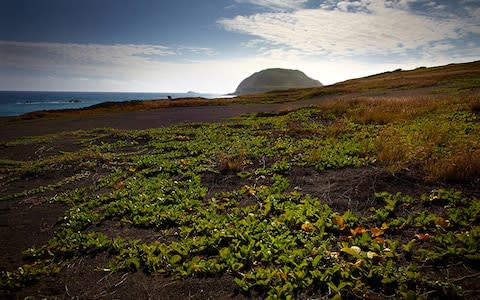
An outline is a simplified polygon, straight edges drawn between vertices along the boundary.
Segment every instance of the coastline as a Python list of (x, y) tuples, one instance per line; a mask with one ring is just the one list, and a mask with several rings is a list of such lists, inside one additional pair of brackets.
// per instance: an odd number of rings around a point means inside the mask
[(200, 98), (211, 99), (225, 97), (221, 94), (203, 93), (189, 92), (185, 93), (159, 92), (91, 92), (59, 91), (5, 91), (0, 91), (0, 116), (17, 116), (35, 111), (54, 110), (82, 109), (108, 102), (112, 102), (117, 103), (130, 101), (159, 100), (163, 101), (190, 98)]

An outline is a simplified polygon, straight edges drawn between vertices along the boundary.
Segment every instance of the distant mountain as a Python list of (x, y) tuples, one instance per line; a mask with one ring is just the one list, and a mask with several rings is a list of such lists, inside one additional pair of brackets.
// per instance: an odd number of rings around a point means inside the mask
[(276, 90), (285, 90), (295, 88), (305, 88), (322, 86), (322, 84), (318, 81), (308, 77), (303, 72), (296, 70), (274, 68), (272, 69), (268, 69), (257, 72), (245, 79), (240, 83), (235, 92), (236, 96), (237, 95), (266, 92)]

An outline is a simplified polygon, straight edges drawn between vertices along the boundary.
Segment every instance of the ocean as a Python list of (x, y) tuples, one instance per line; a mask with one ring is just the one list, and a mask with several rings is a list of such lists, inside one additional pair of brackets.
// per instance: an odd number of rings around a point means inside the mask
[(169, 96), (173, 98), (198, 97), (211, 98), (221, 97), (224, 95), (216, 94), (204, 94), (191, 92), (185, 93), (141, 93), (119, 92), (58, 92), (36, 91), (0, 91), (0, 116), (16, 116), (35, 111), (48, 110), (81, 108), (104, 102), (111, 101), (117, 102), (135, 100), (168, 99)]

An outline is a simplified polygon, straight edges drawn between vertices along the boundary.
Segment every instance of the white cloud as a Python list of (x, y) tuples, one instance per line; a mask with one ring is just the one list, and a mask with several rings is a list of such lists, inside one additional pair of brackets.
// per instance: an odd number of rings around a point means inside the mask
[(142, 45), (120, 44), (112, 45), (94, 44), (46, 43), (0, 41), (0, 89), (47, 89), (56, 85), (55, 90), (101, 90), (124, 91), (165, 91), (169, 92), (193, 90), (212, 92), (223, 91), (223, 87), (213, 82), (207, 85), (208, 78), (216, 78), (215, 74), (205, 75), (216, 71), (198, 62), (192, 61), (191, 57), (199, 57), (206, 61), (213, 60), (217, 52), (212, 49), (203, 47), (188, 47), (184, 46), (168, 47), (161, 45)]
[(57, 67), (63, 64), (96, 65), (127, 65), (136, 62), (144, 61), (147, 57), (162, 57), (176, 54), (173, 50), (167, 47), (160, 45), (144, 45), (122, 44), (109, 45), (97, 44), (52, 43), (14, 42), (16, 41), (0, 41), (0, 51), (2, 58), (0, 65), (22, 66), (35, 67), (43, 67), (48, 66)]
[(276, 10), (283, 10), (287, 9), (288, 10), (301, 8), (308, 0), (236, 0), (236, 2), (241, 3), (246, 3), (253, 4), (259, 6)]
[(218, 55), (217, 51), (211, 48), (205, 47), (199, 47), (183, 46), (179, 46), (175, 52), (176, 55), (195, 54), (205, 55), (209, 56), (213, 56)]
[(437, 13), (430, 15), (413, 13), (409, 8), (414, 2), (429, 6), (436, 5), (435, 1), (415, 0), (398, 0), (382, 1), (378, 0), (338, 1), (325, 1), (318, 9), (300, 9), (290, 12), (279, 12), (263, 13), (247, 16), (240, 16), (230, 19), (224, 19), (217, 21), (228, 30), (248, 34), (262, 40), (267, 44), (288, 49), (296, 49), (307, 55), (319, 55), (331, 57), (351, 57), (358, 56), (404, 54), (425, 47), (434, 42), (457, 39), (480, 30), (480, 24), (472, 18), (466, 19), (447, 14), (437, 9)]

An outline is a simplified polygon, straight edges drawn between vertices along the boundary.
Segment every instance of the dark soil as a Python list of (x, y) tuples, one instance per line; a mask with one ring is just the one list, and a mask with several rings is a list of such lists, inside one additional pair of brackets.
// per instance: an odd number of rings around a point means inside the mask
[(413, 190), (418, 195), (426, 192), (430, 192), (434, 187), (424, 183), (420, 185), (416, 178), (411, 178), (405, 175), (394, 175), (387, 172), (382, 168), (372, 166), (361, 168), (349, 168), (333, 170), (328, 170), (320, 173), (310, 168), (294, 168), (289, 175), (289, 179), (292, 188), (298, 188), (302, 193), (312, 195), (326, 202), (334, 209), (340, 212), (350, 210), (362, 214), (366, 213), (369, 208), (376, 205), (374, 193), (379, 191), (398, 192), (406, 194), (411, 194)]
[(3, 159), (15, 160), (20, 161), (25, 161), (39, 159), (43, 159), (50, 156), (57, 155), (62, 152), (72, 152), (77, 151), (82, 147), (77, 137), (73, 137), (68, 135), (61, 135), (45, 142), (37, 142), (21, 144), (7, 145), (0, 145), (0, 157)]
[(297, 107), (301, 104), (253, 104), (250, 105), (208, 106), (198, 107), (172, 107), (154, 111), (142, 111), (111, 113), (94, 115), (72, 116), (73, 115), (51, 119), (19, 120), (15, 120), (12, 118), (4, 118), (0, 119), (2, 122), (0, 128), (0, 142), (7, 142), (21, 137), (42, 135), (79, 130), (89, 130), (99, 128), (110, 128), (134, 130), (168, 126), (174, 124), (222, 121), (233, 117), (237, 117), (244, 114), (268, 111), (283, 110)]
[(223, 192), (228, 192), (239, 189), (248, 183), (247, 181), (241, 178), (235, 174), (224, 174), (207, 172), (202, 175), (202, 184), (208, 187), (208, 192), (205, 198), (209, 199)]
[(0, 201), (0, 242), (0, 271), (12, 271), (23, 264), (21, 252), (31, 247), (38, 247), (44, 245), (52, 236), (57, 221), (63, 214), (67, 208), (65, 205), (46, 203), (42, 198), (32, 197), (27, 199), (4, 201)]
[(24, 289), (15, 295), (3, 295), (9, 299), (23, 299), (28, 296), (41, 297), (47, 297), (51, 299), (251, 299), (239, 293), (232, 279), (228, 274), (217, 278), (194, 278), (182, 280), (174, 280), (161, 275), (148, 275), (141, 272), (112, 272), (95, 270), (100, 266), (105, 265), (109, 259), (107, 253), (88, 258), (77, 258), (65, 263), (65, 266), (61, 272), (52, 277), (46, 278), (34, 285)]

